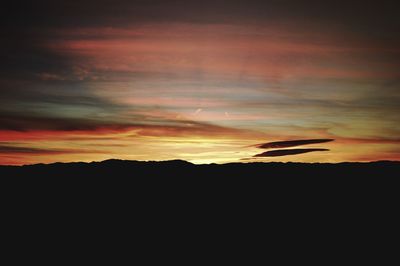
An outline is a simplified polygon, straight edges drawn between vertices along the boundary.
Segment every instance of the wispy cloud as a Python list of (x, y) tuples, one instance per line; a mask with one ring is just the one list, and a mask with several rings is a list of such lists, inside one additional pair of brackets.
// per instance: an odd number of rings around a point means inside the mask
[(42, 148), (26, 147), (22, 146), (4, 145), (0, 145), (0, 154), (4, 154), (9, 155), (14, 154), (35, 155), (52, 155), (67, 154), (71, 154), (73, 153), (78, 154), (103, 153), (104, 151), (91, 150), (75, 149), (46, 149)]
[(260, 144), (257, 145), (258, 148), (268, 149), (271, 148), (283, 148), (299, 146), (313, 144), (324, 143), (334, 141), (334, 139), (307, 139), (305, 140), (295, 140), (283, 141), (271, 142)]
[(329, 149), (316, 148), (314, 149), (291, 149), (277, 150), (273, 150), (261, 153), (253, 156), (254, 157), (273, 157), (284, 156), (301, 154), (313, 152), (322, 151), (329, 151)]

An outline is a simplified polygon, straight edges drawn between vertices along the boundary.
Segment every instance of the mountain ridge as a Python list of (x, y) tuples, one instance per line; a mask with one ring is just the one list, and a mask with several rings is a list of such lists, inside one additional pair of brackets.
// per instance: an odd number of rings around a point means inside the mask
[(381, 161), (367, 162), (313, 163), (287, 162), (234, 162), (222, 164), (211, 163), (209, 164), (196, 164), (178, 159), (162, 161), (144, 161), (112, 159), (102, 161), (84, 162), (57, 162), (49, 164), (36, 164), (19, 166), (5, 165), (0, 165), (0, 176), (7, 176), (15, 175), (24, 176), (68, 176), (81, 174), (99, 176), (137, 176), (160, 175), (180, 176), (184, 175), (197, 176), (195, 175), (206, 176), (214, 175), (221, 176), (274, 176), (283, 174), (293, 176), (310, 175), (308, 176), (331, 175), (355, 175), (374, 176), (391, 175), (400, 176), (400, 161), (389, 161), (385, 160)]
[(284, 162), (275, 161), (267, 162), (260, 162), (256, 161), (252, 162), (238, 162), (216, 163), (206, 163), (198, 164), (190, 162), (185, 160), (179, 159), (163, 160), (159, 161), (153, 160), (144, 161), (138, 160), (111, 159), (110, 159), (105, 159), (107, 160), (86, 162), (81, 161), (61, 162), (43, 163), (39, 163), (19, 165), (0, 165), (0, 167), (22, 167), (41, 166), (64, 165), (74, 165), (72, 164), (80, 165), (78, 164), (85, 165), (97, 164), (120, 163), (146, 164), (159, 164), (178, 163), (196, 166), (219, 165), (219, 166), (226, 165), (238, 164), (245, 165), (253, 164), (272, 165), (289, 164), (304, 165), (340, 165), (353, 164), (357, 165), (376, 164), (385, 164), (383, 163), (391, 164), (400, 165), (400, 161), (390, 160), (382, 160), (362, 162), (363, 161), (345, 162), (347, 161), (339, 162), (298, 162), (294, 161)]

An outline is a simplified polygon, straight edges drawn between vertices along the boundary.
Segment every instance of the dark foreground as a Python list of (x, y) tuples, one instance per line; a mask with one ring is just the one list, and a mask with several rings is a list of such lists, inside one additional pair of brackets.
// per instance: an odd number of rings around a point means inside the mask
[(325, 177), (329, 176), (344, 177), (386, 177), (391, 176), (396, 177), (400, 176), (400, 162), (385, 161), (365, 163), (344, 163), (334, 164), (316, 163), (312, 164), (302, 163), (232, 163), (219, 165), (215, 164), (196, 165), (185, 161), (178, 160), (159, 162), (149, 162), (114, 160), (108, 160), (103, 162), (81, 163), (66, 163), (42, 164), (22, 166), (0, 166), (0, 177), (10, 176), (23, 177), (198, 177), (279, 177), (283, 176), (288, 177)]

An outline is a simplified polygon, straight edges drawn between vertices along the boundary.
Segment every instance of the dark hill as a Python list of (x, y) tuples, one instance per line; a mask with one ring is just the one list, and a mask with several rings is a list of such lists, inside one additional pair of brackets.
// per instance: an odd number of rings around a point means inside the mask
[(178, 160), (155, 162), (130, 161), (113, 159), (101, 162), (83, 163), (65, 163), (43, 164), (20, 166), (0, 166), (0, 176), (4, 177), (9, 176), (32, 177), (139, 177), (174, 177), (176, 176), (189, 178), (198, 176), (205, 177), (284, 177), (296, 177), (300, 178), (309, 177), (325, 177), (329, 176), (346, 177), (351, 177), (355, 176), (364, 177), (371, 177), (400, 176), (400, 162), (386, 161), (382, 161), (366, 163), (340, 163), (336, 164), (318, 163), (309, 164), (305, 163), (242, 163), (212, 164), (196, 165), (182, 160)]

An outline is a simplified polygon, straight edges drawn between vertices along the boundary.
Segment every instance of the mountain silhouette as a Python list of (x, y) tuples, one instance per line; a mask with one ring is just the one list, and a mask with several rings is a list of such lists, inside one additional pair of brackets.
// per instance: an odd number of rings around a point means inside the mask
[(346, 177), (350, 178), (355, 176), (368, 177), (400, 176), (400, 162), (394, 161), (381, 161), (365, 163), (352, 162), (340, 163), (284, 163), (276, 162), (264, 163), (260, 162), (244, 163), (210, 164), (197, 165), (183, 160), (157, 161), (135, 161), (111, 159), (107, 161), (86, 163), (81, 162), (73, 163), (64, 163), (42, 164), (19, 166), (0, 166), (0, 176), (4, 177), (9, 176), (32, 177), (50, 177), (54, 178), (61, 177), (132, 177), (185, 177), (189, 178), (194, 177), (255, 177), (295, 177), (302, 178), (310, 176), (323, 178), (329, 176)]

